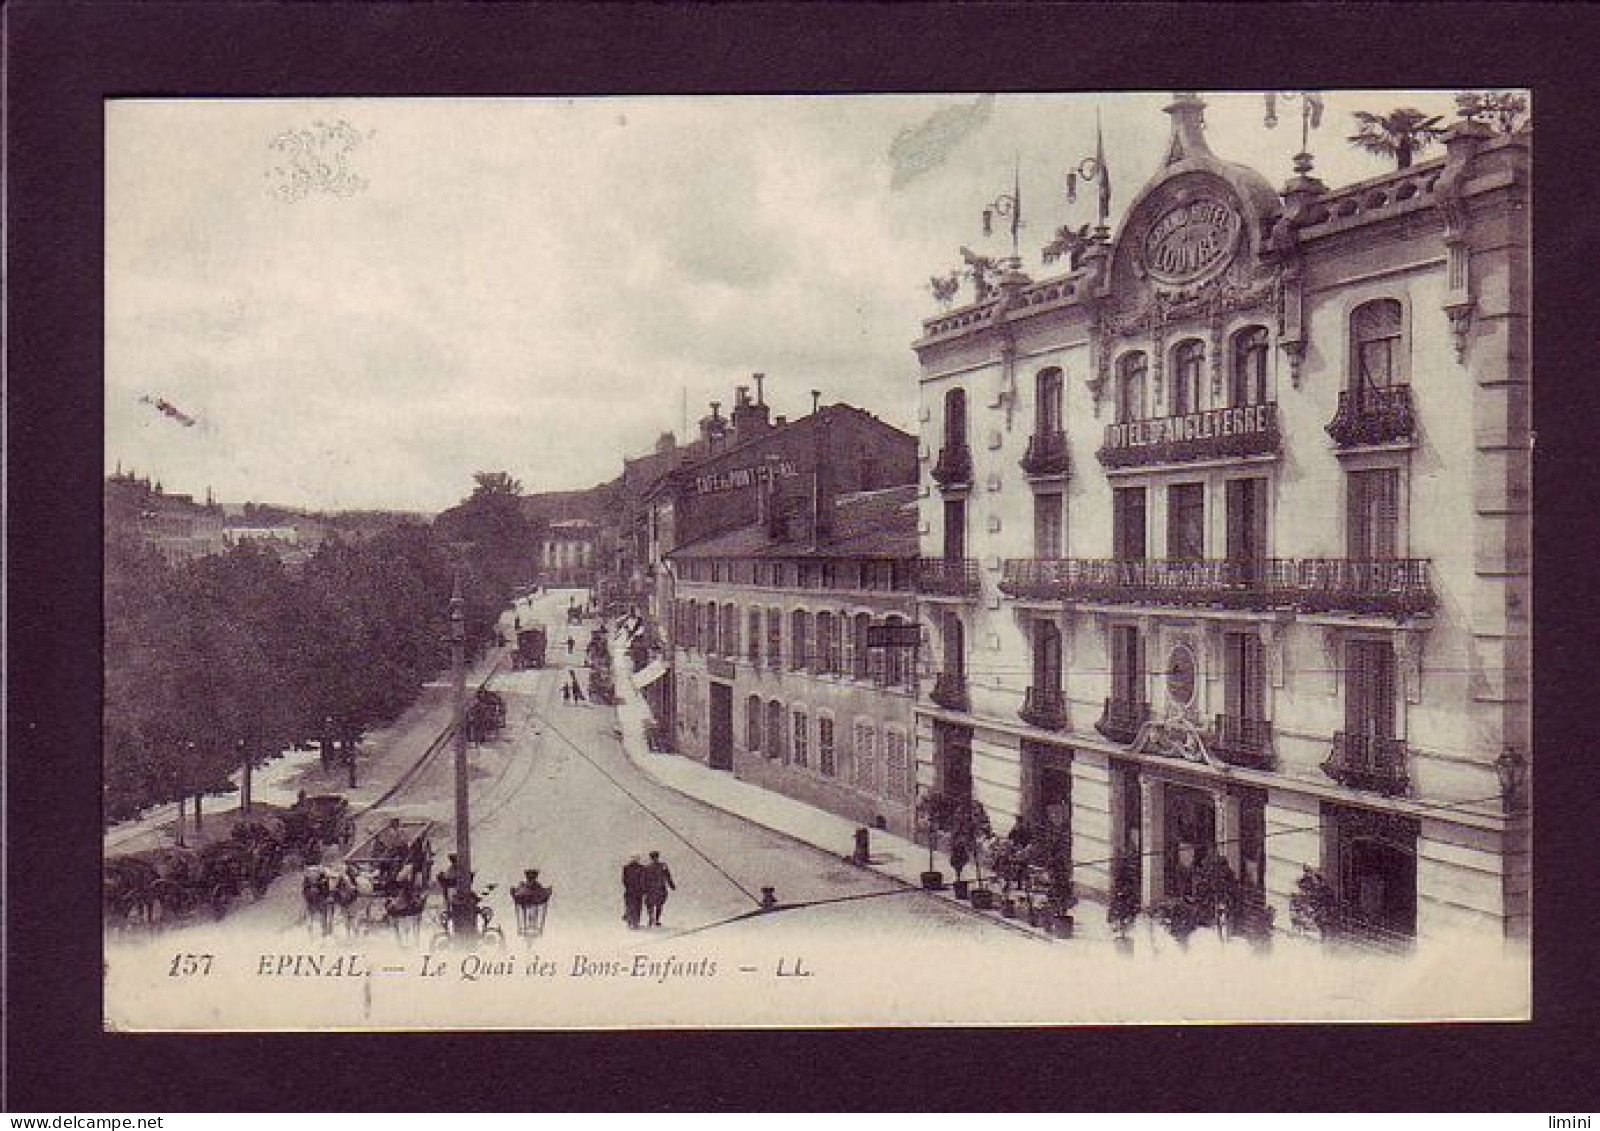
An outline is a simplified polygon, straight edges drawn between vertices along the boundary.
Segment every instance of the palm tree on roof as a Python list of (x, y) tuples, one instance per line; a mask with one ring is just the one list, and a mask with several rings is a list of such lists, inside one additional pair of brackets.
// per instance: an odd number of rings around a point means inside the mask
[(1441, 126), (1442, 116), (1429, 116), (1413, 108), (1398, 108), (1385, 114), (1357, 111), (1353, 114), (1359, 131), (1347, 138), (1353, 146), (1366, 152), (1395, 159), (1398, 169), (1409, 169), (1415, 155), (1436, 142), (1444, 135), (1445, 129)]

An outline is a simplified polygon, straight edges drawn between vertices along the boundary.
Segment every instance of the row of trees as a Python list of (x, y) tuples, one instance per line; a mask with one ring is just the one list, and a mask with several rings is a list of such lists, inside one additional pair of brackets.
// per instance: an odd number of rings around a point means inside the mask
[[(476, 655), (494, 638), (497, 617), (532, 559), (529, 530), (483, 523), (479, 505), (468, 499), (465, 516), (433, 526), (400, 525), (360, 541), (329, 541), (301, 566), (288, 568), (273, 554), (248, 542), (175, 567), (133, 542), (108, 545), (105, 567), (105, 816), (119, 820), (153, 804), (226, 788), (229, 774), (243, 765), (258, 765), (291, 744), (320, 740), (325, 754), (338, 743), (351, 752), (365, 731), (396, 717), (449, 661), (449, 602), (456, 572), (461, 574), (467, 651)], [(504, 483), (482, 474), (474, 498), (503, 493)]]

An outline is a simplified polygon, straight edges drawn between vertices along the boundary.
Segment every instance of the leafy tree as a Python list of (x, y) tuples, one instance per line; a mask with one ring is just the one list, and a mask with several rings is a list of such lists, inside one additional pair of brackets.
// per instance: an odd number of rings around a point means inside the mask
[(1469, 121), (1476, 121), (1486, 118), (1495, 129), (1508, 135), (1532, 124), (1527, 114), (1528, 104), (1526, 96), (1514, 91), (1490, 91), (1466, 91), (1457, 95), (1456, 100), (1462, 117)]
[(1442, 117), (1426, 115), (1413, 108), (1398, 108), (1383, 115), (1359, 110), (1353, 114), (1358, 131), (1347, 139), (1354, 147), (1369, 153), (1395, 160), (1397, 168), (1402, 170), (1411, 167), (1414, 157), (1440, 139), (1446, 131), (1441, 125)]

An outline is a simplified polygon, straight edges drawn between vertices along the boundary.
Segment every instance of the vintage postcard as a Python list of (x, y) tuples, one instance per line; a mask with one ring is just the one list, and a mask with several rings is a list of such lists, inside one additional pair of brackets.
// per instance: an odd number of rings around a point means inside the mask
[(105, 105), (105, 1024), (114, 1031), (1012, 1025), (1527, 1018), (1530, 1012), (1532, 107), (1526, 90), (1390, 90), (839, 96), (112, 100)]

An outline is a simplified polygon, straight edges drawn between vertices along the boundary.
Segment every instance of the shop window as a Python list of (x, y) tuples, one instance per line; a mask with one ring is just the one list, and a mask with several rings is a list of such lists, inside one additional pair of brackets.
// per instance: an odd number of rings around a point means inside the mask
[(1403, 345), (1403, 307), (1394, 299), (1380, 299), (1363, 304), (1352, 312), (1350, 320), (1352, 370), (1349, 377), (1352, 390), (1383, 389), (1406, 382), (1406, 357)]
[(1171, 355), (1171, 374), (1168, 416), (1181, 416), (1199, 411), (1201, 404), (1201, 384), (1204, 365), (1204, 344), (1198, 339), (1189, 339), (1176, 344)]
[(1267, 330), (1259, 325), (1239, 330), (1232, 339), (1229, 397), (1230, 408), (1267, 403), (1268, 360), (1269, 356)]
[(1146, 387), (1148, 367), (1147, 355), (1141, 351), (1124, 355), (1118, 362), (1116, 382), (1116, 419), (1119, 424), (1144, 419), (1146, 415)]

